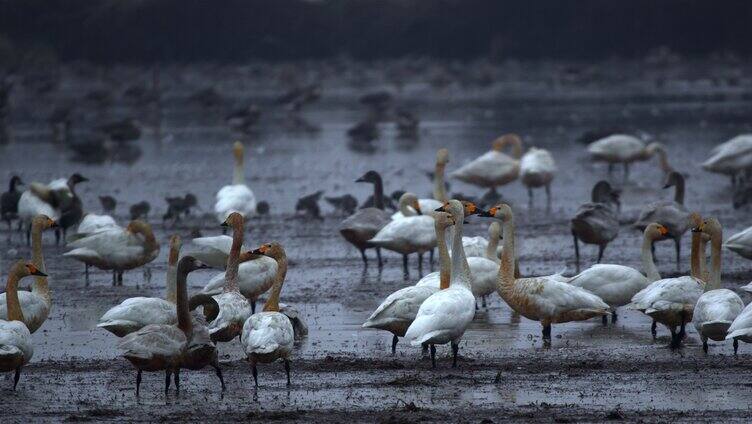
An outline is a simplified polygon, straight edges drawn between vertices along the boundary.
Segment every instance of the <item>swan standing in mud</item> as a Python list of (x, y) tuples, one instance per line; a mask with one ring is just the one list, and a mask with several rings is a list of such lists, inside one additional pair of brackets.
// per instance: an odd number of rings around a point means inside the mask
[[(433, 176), (433, 198), (422, 198), (418, 199), (418, 203), (422, 212), (430, 215), (434, 213), (434, 210), (442, 206), (442, 204), (448, 200), (444, 176), (446, 167), (449, 161), (449, 153), (447, 149), (444, 148), (437, 150), (435, 168)], [(400, 219), (409, 216), (413, 216), (418, 213), (414, 210), (410, 210), (410, 214), (403, 212), (402, 208), (391, 216), (391, 219)]]
[[(522, 140), (515, 134), (506, 134), (496, 139), (492, 144), (492, 149), (479, 157), (452, 172), (449, 176), (464, 182), (489, 189), (489, 194), (494, 197), (499, 197), (496, 193), (496, 187), (502, 186), (518, 178), (520, 171), (520, 159), (522, 155)], [(510, 144), (512, 148), (512, 157), (501, 151)]]
[(233, 179), (232, 184), (223, 187), (216, 193), (216, 202), (214, 207), (214, 211), (219, 222), (224, 222), (231, 213), (235, 212), (239, 213), (245, 217), (250, 217), (256, 214), (256, 199), (252, 190), (245, 184), (244, 167), (244, 147), (241, 142), (237, 141), (233, 144), (233, 153), (235, 160)]
[(629, 165), (635, 162), (649, 160), (652, 156), (658, 152), (660, 156), (660, 166), (666, 173), (673, 170), (668, 164), (665, 152), (665, 148), (661, 143), (654, 142), (647, 145), (641, 140), (634, 136), (622, 134), (615, 134), (595, 141), (587, 146), (587, 151), (590, 155), (593, 162), (604, 162), (608, 163), (608, 170), (609, 176), (612, 174), (614, 165), (620, 163), (624, 165), (624, 181), (628, 180), (629, 176)]

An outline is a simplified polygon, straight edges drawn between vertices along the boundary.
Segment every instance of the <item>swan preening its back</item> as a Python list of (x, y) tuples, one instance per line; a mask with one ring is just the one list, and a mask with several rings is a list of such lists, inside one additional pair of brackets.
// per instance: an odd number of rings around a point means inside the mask
[[(451, 177), (467, 183), (486, 188), (494, 192), (496, 187), (504, 185), (516, 179), (520, 172), (520, 159), (522, 155), (522, 140), (515, 134), (506, 134), (495, 140), (492, 144), (492, 150), (484, 154), (454, 171), (450, 175)], [(512, 155), (511, 157), (501, 151), (507, 146), (512, 146)]]
[(256, 199), (252, 190), (245, 184), (244, 167), (244, 147), (242, 143), (238, 141), (233, 144), (233, 154), (235, 159), (235, 163), (232, 184), (224, 186), (217, 192), (214, 210), (217, 218), (220, 223), (224, 222), (231, 213), (236, 212), (246, 217), (252, 216), (256, 214)]

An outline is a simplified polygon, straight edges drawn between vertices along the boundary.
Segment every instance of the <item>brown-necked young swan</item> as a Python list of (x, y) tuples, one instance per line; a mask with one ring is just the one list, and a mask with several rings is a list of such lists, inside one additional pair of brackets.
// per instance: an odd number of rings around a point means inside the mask
[(390, 214), (384, 210), (384, 205), (383, 183), (380, 175), (375, 171), (371, 170), (366, 173), (355, 182), (365, 182), (373, 184), (374, 188), (374, 207), (370, 207), (362, 208), (352, 215), (342, 221), (339, 227), (339, 232), (345, 239), (359, 250), (364, 263), (367, 267), (368, 261), (365, 251), (370, 248), (375, 248), (377, 255), (379, 268), (382, 266), (381, 252), (381, 248), (369, 242), (381, 229), (391, 221)]
[(580, 269), (580, 262), (579, 241), (588, 244), (594, 244), (599, 246), (597, 263), (600, 263), (607, 245), (617, 237), (619, 229), (618, 213), (619, 201), (619, 191), (613, 189), (607, 181), (599, 181), (594, 186), (591, 192), (591, 201), (581, 205), (570, 222), (570, 227), (573, 238), (575, 254), (575, 260), (577, 273)]

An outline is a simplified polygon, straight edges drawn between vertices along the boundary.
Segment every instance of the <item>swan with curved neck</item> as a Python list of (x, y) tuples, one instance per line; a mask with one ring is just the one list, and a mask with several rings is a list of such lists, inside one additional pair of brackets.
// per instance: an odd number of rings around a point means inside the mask
[(610, 307), (597, 296), (581, 288), (547, 277), (515, 278), (515, 241), (514, 216), (511, 208), (505, 204), (501, 204), (480, 215), (501, 219), (504, 236), (504, 244), (497, 282), (497, 291), (512, 309), (529, 319), (542, 322), (543, 330), (543, 336), (544, 344), (551, 345), (551, 324), (586, 320), (594, 317), (606, 315)]
[(449, 160), (449, 151), (445, 148), (437, 150), (434, 174), (434, 182), (433, 195), (434, 199), (440, 202), (445, 202), (449, 200), (446, 192), (445, 175), (445, 170)]
[(217, 193), (214, 211), (219, 222), (224, 222), (231, 213), (236, 212), (244, 216), (252, 216), (256, 214), (256, 199), (254, 193), (245, 183), (244, 168), (244, 147), (241, 142), (237, 141), (233, 145), (233, 154), (235, 163), (233, 170), (233, 181), (231, 185), (227, 185), (221, 188)]
[[(708, 218), (701, 222), (693, 230), (693, 238), (701, 239), (695, 236), (697, 232), (710, 236), (711, 250), (711, 267), (709, 275), (709, 281), (706, 282), (705, 291), (698, 299), (694, 309), (693, 323), (703, 342), (703, 348), (706, 354), (708, 350), (708, 339), (719, 341), (725, 340), (732, 324), (744, 308), (744, 303), (736, 293), (728, 289), (721, 288), (721, 260), (722, 228), (720, 222), (714, 218)], [(734, 339), (734, 352), (738, 351), (738, 340)]]
[(20, 260), (11, 267), (6, 287), (5, 305), (7, 309), (7, 319), (0, 319), (0, 359), (0, 372), (15, 371), (13, 390), (15, 391), (20, 375), (22, 367), (27, 364), (33, 355), (33, 346), (30, 331), (24, 323), (24, 315), (18, 293), (18, 284), (21, 279), (28, 276), (36, 276), (43, 277), (47, 276), (32, 263)]
[(106, 330), (119, 337), (123, 337), (151, 324), (174, 325), (177, 321), (176, 305), (178, 301), (177, 279), (178, 275), (178, 261), (181, 245), (181, 238), (177, 235), (173, 235), (170, 239), (167, 270), (165, 299), (150, 297), (138, 297), (128, 298), (118, 305), (110, 309), (101, 317), (97, 326)]
[[(415, 319), (405, 333), (405, 338), (411, 340), (412, 346), (429, 345), (431, 351), (432, 365), (435, 369), (436, 345), (450, 343), (453, 354), (453, 367), (457, 367), (457, 358), (460, 341), (475, 314), (475, 298), (471, 290), (471, 282), (470, 269), (465, 256), (462, 244), (462, 230), (465, 214), (465, 205), (456, 200), (451, 200), (436, 211), (450, 213), (455, 223), (452, 243), (453, 253), (451, 260), (451, 274), (449, 287), (438, 291), (430, 296), (421, 304)], [(475, 205), (469, 204), (469, 211), (475, 212)]]
[(431, 278), (438, 278), (438, 284), (423, 285), (419, 283), (414, 286), (405, 287), (391, 294), (379, 305), (362, 326), (364, 328), (375, 328), (388, 331), (393, 334), (392, 343), (392, 355), (396, 355), (396, 347), (400, 337), (404, 337), (407, 330), (414, 320), (422, 303), (431, 295), (440, 289), (445, 289), (449, 287), (451, 272), (450, 257), (446, 242), (446, 229), (455, 224), (453, 217), (447, 213), (438, 212), (434, 215), (435, 229), (439, 254), (440, 272), (432, 273), (424, 277), (421, 281)]
[[(491, 195), (495, 194), (496, 187), (504, 185), (516, 179), (520, 172), (520, 159), (522, 155), (522, 140), (515, 134), (505, 134), (492, 142), (492, 149), (479, 157), (452, 172), (450, 176), (464, 182), (478, 186), (488, 188)], [(507, 146), (512, 146), (512, 157), (501, 151)]]
[[(51, 295), (48, 284), (48, 278), (44, 276), (35, 276), (31, 291), (20, 291), (18, 294), (20, 304), (24, 314), (24, 323), (31, 333), (36, 332), (44, 323), (47, 319), (52, 306), (52, 302)], [(38, 270), (45, 274), (46, 271), (42, 248), (42, 235), (44, 230), (54, 228), (58, 225), (46, 215), (38, 215), (33, 219), (32, 224), (31, 238), (32, 244), (32, 262)], [(8, 317), (8, 312), (6, 308), (6, 293), (0, 294), (0, 319), (4, 319)]]
[(611, 175), (615, 164), (622, 163), (624, 167), (624, 182), (629, 178), (629, 167), (631, 163), (650, 159), (657, 151), (661, 158), (660, 167), (665, 171), (668, 165), (666, 158), (666, 153), (665, 148), (661, 143), (654, 142), (647, 145), (641, 140), (634, 136), (623, 134), (613, 134), (590, 143), (587, 147), (587, 151), (590, 155), (592, 161), (608, 163), (608, 169), (609, 175)]
[(730, 176), (731, 181), (731, 185), (736, 187), (738, 177), (752, 166), (752, 135), (748, 134), (741, 134), (715, 147), (711, 152), (711, 157), (706, 160), (701, 166), (705, 171), (717, 173)]
[(275, 242), (264, 244), (252, 253), (270, 257), (277, 261), (277, 272), (270, 296), (263, 308), (262, 312), (251, 315), (244, 323), (242, 341), (246, 355), (252, 367), (252, 372), (256, 386), (258, 386), (258, 380), (257, 363), (270, 363), (282, 358), (287, 377), (287, 385), (291, 385), (290, 376), (290, 364), (294, 341), (294, 330), (288, 317), (280, 312), (280, 296), (287, 271), (287, 259), (285, 251), (281, 244)]
[(570, 228), (573, 238), (577, 273), (580, 269), (580, 259), (579, 242), (598, 245), (599, 249), (597, 263), (601, 261), (607, 245), (617, 237), (619, 230), (618, 210), (620, 206), (619, 199), (619, 191), (613, 189), (607, 181), (599, 181), (593, 187), (591, 193), (591, 201), (581, 205), (570, 222)]
[(383, 265), (381, 257), (381, 248), (370, 243), (369, 242), (382, 228), (390, 222), (392, 216), (388, 212), (384, 211), (384, 204), (383, 185), (381, 177), (376, 171), (368, 171), (363, 176), (356, 180), (356, 182), (365, 182), (373, 184), (374, 194), (373, 192), (374, 207), (362, 208), (341, 222), (339, 228), (339, 232), (345, 239), (359, 250), (365, 266), (369, 265), (365, 252), (368, 248), (375, 248), (379, 267)]

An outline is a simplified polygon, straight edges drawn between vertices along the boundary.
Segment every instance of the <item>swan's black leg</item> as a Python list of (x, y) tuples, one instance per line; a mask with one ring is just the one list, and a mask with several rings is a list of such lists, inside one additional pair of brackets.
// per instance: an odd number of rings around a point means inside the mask
[(605, 244), (601, 244), (603, 245), (599, 245), (599, 251), (597, 261), (597, 263), (600, 263), (602, 259), (606, 246)]
[(365, 249), (362, 249), (360, 250), (361, 256), (365, 266), (367, 267), (368, 266), (368, 262), (367, 257), (365, 253)]
[(19, 380), (20, 379), (21, 367), (19, 367), (15, 369), (14, 380), (13, 390), (15, 391)]
[(607, 327), (608, 321), (607, 315), (603, 315), (602, 318), (602, 324), (605, 328), (606, 325)]
[(222, 391), (225, 391), (226, 387), (225, 386), (221, 369), (217, 360), (215, 359), (211, 364), (211, 365), (215, 370), (216, 374), (220, 381)]
[(27, 246), (30, 245), (31, 226), (30, 222), (26, 227), (26, 236)]
[(618, 318), (616, 310), (614, 309), (611, 314), (612, 314), (612, 324), (615, 324), (617, 322)]
[(418, 253), (418, 267), (419, 273), (422, 277), (422, 273), (423, 253)]
[(654, 341), (656, 339), (657, 335), (657, 323), (654, 319), (651, 326), (651, 333)]
[(674, 238), (676, 253), (676, 266), (677, 272), (680, 272), (680, 255), (681, 249), (680, 238)]
[(544, 345), (549, 346), (550, 346), (551, 342), (551, 324), (544, 324), (543, 327), (542, 334)]
[(114, 269), (112, 272), (112, 285), (115, 286), (117, 285), (116, 271)]
[(405, 275), (409, 275), (408, 268), (408, 256), (405, 254), (403, 254), (403, 270), (405, 274)]
[(287, 359), (285, 359), (284, 362), (284, 366), (286, 374), (287, 380), (287, 386), (290, 386), (291, 384), (290, 373), (290, 361)]
[(550, 184), (546, 184), (545, 186), (545, 190), (547, 198), (547, 210), (550, 210), (551, 208), (552, 200), (551, 193)]
[(576, 272), (579, 273), (580, 267), (579, 262), (580, 264), (580, 256), (579, 251), (578, 240), (577, 235), (573, 232), (572, 231), (575, 254), (576, 268)]
[(608, 166), (608, 172), (609, 178), (612, 174), (614, 169), (614, 165), (613, 163), (609, 163)]
[(706, 337), (705, 339), (704, 337), (702, 341), (703, 343), (703, 350), (706, 355), (708, 352), (708, 345)]
[(255, 314), (256, 305), (256, 301), (255, 299), (249, 302), (251, 303), (252, 314)]
[(165, 373), (165, 395), (168, 395), (168, 392), (171, 380), (171, 372), (168, 370), (166, 370)]
[(528, 187), (528, 204), (530, 209), (533, 205), (534, 199), (533, 191), (531, 187)]
[(436, 357), (435, 359), (436, 353), (436, 348), (434, 344), (430, 344), (430, 351), (432, 364), (432, 368), (436, 369)]
[(395, 356), (396, 352), (396, 347), (399, 340), (398, 336), (397, 335), (393, 335), (391, 351), (392, 351), (392, 356)]
[(482, 306), (483, 308), (487, 308), (486, 297), (487, 296), (482, 296)]
[(376, 247), (376, 251), (378, 260), (378, 266), (380, 267), (384, 266), (383, 265), (381, 254), (381, 250), (380, 247)]
[(258, 375), (256, 363), (252, 363), (252, 373), (254, 380), (255, 383), (255, 387), (258, 387)]
[(55, 242), (56, 246), (59, 245), (60, 240), (61, 236), (61, 232), (59, 228), (56, 228), (54, 233), (55, 235)]
[(455, 368), (457, 367), (458, 351), (459, 348), (457, 343), (453, 342), (451, 343), (451, 347), (453, 354), (453, 363), (452, 367)]
[(738, 351), (738, 339), (734, 338), (733, 343), (734, 351), (734, 355), (737, 355)]
[(181, 394), (180, 393), (180, 389), (179, 385), (180, 381), (179, 374), (180, 372), (179, 367), (174, 373), (174, 379), (176, 390), (177, 395)]
[(430, 251), (429, 258), (430, 264), (433, 264), (434, 262), (434, 250), (433, 247)]
[(140, 386), (142, 379), (142, 371), (140, 370), (137, 371), (136, 388), (136, 396), (138, 397), (140, 394)]
[(629, 177), (629, 163), (626, 163), (625, 161), (624, 166), (624, 178), (623, 178), (625, 182), (628, 181)]

